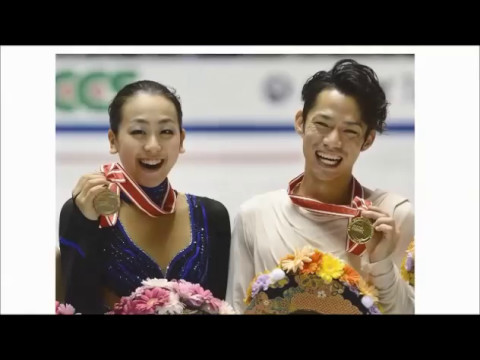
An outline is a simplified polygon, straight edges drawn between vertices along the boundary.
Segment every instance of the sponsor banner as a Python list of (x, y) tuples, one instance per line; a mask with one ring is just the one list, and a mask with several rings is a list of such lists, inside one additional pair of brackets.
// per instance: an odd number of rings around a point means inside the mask
[[(91, 129), (108, 126), (108, 106), (116, 92), (129, 82), (145, 79), (154, 80), (175, 89), (181, 99), (185, 126), (200, 129), (229, 128), (233, 129), (252, 126), (284, 128), (292, 128), (295, 112), (302, 107), (301, 94), (302, 87), (306, 80), (318, 70), (330, 68), (341, 57), (335, 56), (309, 55), (207, 56), (183, 55), (169, 56), (63, 56), (59, 55), (56, 64), (56, 99), (57, 129), (80, 128)], [(350, 56), (371, 67), (377, 72), (390, 103), (388, 122), (395, 127), (413, 129), (414, 117), (414, 56), (367, 56)]]

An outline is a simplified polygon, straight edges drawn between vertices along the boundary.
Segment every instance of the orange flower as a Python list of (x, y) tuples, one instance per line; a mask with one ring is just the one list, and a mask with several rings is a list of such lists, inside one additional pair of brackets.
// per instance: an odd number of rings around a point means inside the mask
[(314, 254), (310, 257), (312, 262), (308, 263), (304, 263), (304, 268), (300, 271), (302, 275), (303, 274), (311, 274), (315, 273), (320, 265), (322, 254), (317, 250), (315, 250)]
[(312, 262), (320, 263), (322, 257), (322, 253), (317, 250), (316, 249), (314, 253), (311, 257)]
[(350, 284), (351, 285), (357, 285), (359, 280), (360, 280), (360, 276), (357, 271), (347, 264), (345, 264), (344, 268), (344, 272), (340, 279)]
[(304, 266), (302, 270), (300, 270), (300, 273), (303, 274), (310, 274), (315, 273), (319, 265), (319, 264), (312, 262), (310, 263), (308, 263), (304, 264)]

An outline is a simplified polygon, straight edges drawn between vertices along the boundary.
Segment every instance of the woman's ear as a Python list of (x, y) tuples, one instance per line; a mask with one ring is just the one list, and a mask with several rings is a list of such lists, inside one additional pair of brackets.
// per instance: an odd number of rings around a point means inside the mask
[(110, 152), (111, 154), (115, 154), (118, 152), (116, 144), (116, 137), (114, 133), (110, 128), (108, 131), (108, 137), (110, 145)]
[(181, 130), (180, 139), (180, 150), (179, 152), (183, 154), (184, 152), (185, 154), (185, 149), (183, 145), (184, 140), (186, 135), (185, 129), (182, 128)]

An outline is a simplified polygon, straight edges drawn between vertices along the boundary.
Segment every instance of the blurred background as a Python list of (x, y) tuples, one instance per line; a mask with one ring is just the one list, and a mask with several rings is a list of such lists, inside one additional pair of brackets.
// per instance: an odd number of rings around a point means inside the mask
[(168, 55), (157, 55), (56, 55), (56, 189), (57, 221), (63, 203), (68, 199), (75, 184), (81, 175), (98, 170), (101, 164), (118, 160), (117, 155), (110, 155), (107, 134), (109, 123), (107, 108), (115, 93), (127, 83), (144, 79), (154, 80), (174, 88), (181, 99), (186, 133), (185, 150), (168, 177), (176, 190), (213, 198), (222, 202), (228, 209), (232, 222), (242, 203), (256, 194), (287, 187), (289, 181), (303, 171), (304, 164), (301, 139), (293, 130), (295, 112), (302, 108), (301, 89), (306, 80), (319, 70), (329, 70), (340, 58), (351, 58), (374, 68), (386, 92), (390, 105), (386, 132), (378, 136), (372, 147), (361, 154), (354, 168), (354, 174), (361, 184), (372, 189), (381, 188), (404, 195), (414, 204), (414, 55)]

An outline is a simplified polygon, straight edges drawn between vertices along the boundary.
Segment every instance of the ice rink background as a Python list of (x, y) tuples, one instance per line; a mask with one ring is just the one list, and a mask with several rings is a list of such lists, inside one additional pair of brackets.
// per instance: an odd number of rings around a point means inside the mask
[[(313, 55), (209, 56), (182, 55), (174, 56), (94, 56), (58, 55), (56, 63), (57, 73), (56, 195), (57, 219), (62, 205), (69, 197), (78, 178), (85, 173), (95, 171), (104, 163), (119, 160), (116, 156), (109, 154), (107, 137), (108, 119), (106, 107), (114, 94), (124, 83), (142, 79), (155, 80), (175, 88), (181, 98), (187, 135), (185, 142), (186, 153), (180, 156), (169, 177), (177, 191), (215, 198), (227, 206), (232, 222), (241, 204), (255, 194), (287, 187), (288, 181), (304, 170), (301, 138), (293, 131), (293, 120), (296, 111), (302, 107), (300, 95), (303, 83), (319, 69), (329, 69), (340, 56)], [(361, 184), (372, 189), (381, 188), (404, 195), (414, 202), (414, 56), (342, 55), (370, 65), (377, 72), (391, 104), (387, 123), (390, 128), (386, 134), (379, 135), (371, 148), (361, 154), (354, 169), (354, 174)]]

